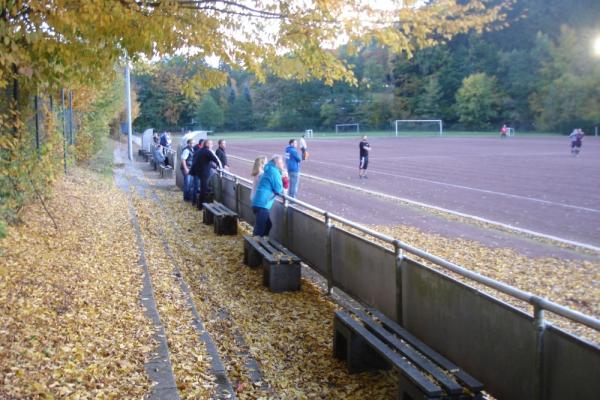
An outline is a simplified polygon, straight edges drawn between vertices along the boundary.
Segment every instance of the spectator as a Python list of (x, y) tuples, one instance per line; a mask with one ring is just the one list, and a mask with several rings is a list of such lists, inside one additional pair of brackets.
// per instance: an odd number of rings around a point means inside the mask
[[(195, 174), (193, 169), (194, 168), (190, 168), (190, 173), (193, 177), (193, 182), (192, 197), (191, 199), (192, 203), (196, 204), (198, 195), (199, 194), (200, 180), (199, 176)], [(199, 139), (198, 144), (194, 148), (194, 155), (192, 161), (192, 167), (197, 160), (197, 157), (204, 144), (204, 139)]]
[(164, 156), (162, 146), (160, 144), (153, 146), (153, 156), (155, 161), (157, 165), (161, 165), (162, 164), (166, 165), (166, 157)]
[(218, 141), (218, 147), (216, 151), (217, 156), (221, 162), (222, 168), (223, 168), (228, 171), (229, 171), (229, 167), (227, 158), (226, 149), (226, 142), (223, 138)]
[(253, 231), (253, 236), (268, 236), (272, 225), (269, 213), (277, 194), (280, 195), (283, 193), (282, 178), (281, 173), (284, 167), (282, 156), (275, 155), (270, 162), (265, 165), (263, 174), (260, 179), (258, 185), (255, 195), (252, 200), (252, 207), (253, 211), (256, 216), (256, 222)]
[(359, 154), (360, 158), (359, 165), (359, 178), (363, 178), (367, 179), (367, 171), (369, 159), (369, 153), (371, 149), (370, 145), (367, 141), (367, 137), (365, 134), (359, 144)]
[(195, 164), (192, 165), (192, 170), (200, 180), (200, 190), (199, 203), (200, 207), (205, 200), (208, 193), (209, 183), (209, 179), (211, 175), (212, 163), (218, 165), (220, 169), (222, 167), (219, 159), (212, 150), (212, 140), (208, 139), (204, 142), (204, 147), (198, 152), (198, 156)]
[(154, 132), (153, 135), (153, 143), (156, 145), (160, 144), (159, 143), (159, 139), (160, 141), (158, 133)]
[(288, 195), (289, 192), (290, 182), (288, 171), (284, 169), (282, 172), (282, 185), (284, 189), (284, 194), (287, 195)]
[(303, 134), (300, 139), (300, 146), (301, 150), (302, 158), (303, 161), (307, 159), (308, 157), (308, 149), (307, 144), (305, 138), (306, 134)]
[(181, 156), (181, 163), (180, 167), (183, 174), (184, 180), (183, 195), (184, 201), (192, 201), (194, 197), (193, 190), (193, 185), (194, 177), (190, 174), (194, 153), (193, 140), (188, 138), (187, 144), (182, 151)]
[(251, 195), (250, 199), (253, 199), (261, 176), (263, 175), (264, 167), (267, 161), (266, 157), (260, 156), (255, 159), (251, 174), (253, 186), (252, 187)]
[(300, 168), (301, 158), (297, 150), (297, 142), (295, 139), (291, 139), (288, 146), (285, 150), (286, 158), (287, 169), (289, 176), (290, 183), (289, 194), (290, 197), (295, 198), (297, 194), (299, 184), (300, 172)]
[(506, 138), (508, 133), (508, 128), (506, 124), (503, 124), (500, 131), (501, 138)]
[(168, 135), (166, 131), (164, 131), (160, 136), (159, 142), (160, 140), (160, 145), (164, 147), (167, 147), (168, 143), (168, 140), (167, 135)]

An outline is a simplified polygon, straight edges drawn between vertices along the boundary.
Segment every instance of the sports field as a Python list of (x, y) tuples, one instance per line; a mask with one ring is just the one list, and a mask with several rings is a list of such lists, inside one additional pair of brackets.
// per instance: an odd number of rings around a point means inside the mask
[[(287, 138), (291, 135), (298, 135), (298, 133), (287, 132), (283, 131), (241, 131), (237, 132), (219, 132), (210, 134), (213, 138), (238, 139), (266, 139)], [(449, 131), (445, 130), (442, 137), (498, 137), (499, 133), (495, 131)], [(314, 131), (314, 139), (350, 139), (358, 137), (356, 131), (347, 131), (337, 133), (333, 131)], [(439, 137), (439, 132), (434, 130), (408, 130), (398, 132), (398, 137)], [(361, 132), (360, 135), (365, 134), (371, 137), (396, 137), (395, 130), (388, 130)], [(525, 137), (560, 136), (555, 133), (533, 132), (518, 132), (516, 136)], [(174, 136), (180, 136), (175, 133)]]
[[(345, 207), (352, 207), (361, 217), (362, 222), (393, 223), (394, 207), (392, 202), (385, 213), (371, 208), (364, 191), (372, 191), (414, 202), (472, 216), (508, 226), (594, 247), (600, 247), (600, 140), (592, 137), (585, 138), (580, 157), (571, 157), (568, 137), (516, 137), (503, 140), (496, 137), (395, 138), (387, 137), (370, 137), (371, 150), (368, 180), (358, 179), (358, 138), (309, 140), (310, 159), (303, 164), (303, 173), (331, 181), (315, 181), (306, 177), (301, 181), (299, 198), (309, 200), (316, 197), (332, 197), (334, 193), (344, 191)], [(257, 155), (282, 154), (288, 141), (283, 138), (258, 140), (239, 139), (229, 140), (228, 153), (246, 159), (254, 159)], [(234, 172), (245, 177), (251, 168), (248, 163), (236, 160)], [(352, 203), (352, 189), (347, 185), (363, 189)], [(338, 211), (334, 202), (328, 205), (333, 212)]]

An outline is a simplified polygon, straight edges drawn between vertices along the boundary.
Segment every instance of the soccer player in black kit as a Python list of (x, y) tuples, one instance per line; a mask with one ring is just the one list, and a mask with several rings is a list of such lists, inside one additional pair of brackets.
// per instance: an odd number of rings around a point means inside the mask
[(369, 159), (369, 153), (371, 149), (370, 145), (367, 141), (367, 136), (363, 136), (359, 144), (360, 159), (359, 166), (359, 178), (367, 178), (367, 170)]

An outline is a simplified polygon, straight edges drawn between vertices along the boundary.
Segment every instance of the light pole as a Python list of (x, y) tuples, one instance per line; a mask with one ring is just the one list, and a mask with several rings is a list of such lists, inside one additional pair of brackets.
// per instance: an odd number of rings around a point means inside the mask
[(126, 58), (125, 73), (126, 108), (127, 120), (128, 144), (128, 158), (131, 162), (133, 160), (132, 137), (132, 127), (131, 104), (131, 98), (130, 77), (130, 73), (129, 60)]

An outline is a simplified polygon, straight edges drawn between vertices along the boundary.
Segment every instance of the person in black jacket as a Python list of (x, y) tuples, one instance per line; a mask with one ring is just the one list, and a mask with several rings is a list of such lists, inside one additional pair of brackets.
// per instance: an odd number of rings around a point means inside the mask
[(204, 147), (195, 154), (192, 166), (192, 173), (200, 179), (200, 191), (199, 204), (201, 205), (204, 201), (208, 192), (209, 178), (211, 174), (212, 164), (216, 164), (220, 168), (222, 168), (221, 162), (212, 150), (213, 141), (209, 139), (204, 142)]
[(226, 142), (223, 138), (218, 141), (218, 147), (216, 151), (216, 155), (219, 159), (221, 162), (222, 166), (225, 170), (229, 171), (229, 167), (227, 158), (226, 149)]
[(196, 162), (200, 151), (204, 146), (204, 139), (199, 139), (198, 143), (194, 147), (194, 155), (192, 159), (192, 165), (190, 168), (190, 174), (193, 178), (192, 200), (193, 205), (197, 203), (197, 198), (199, 194), (200, 182), (200, 178), (196, 175), (194, 171), (193, 166)]

